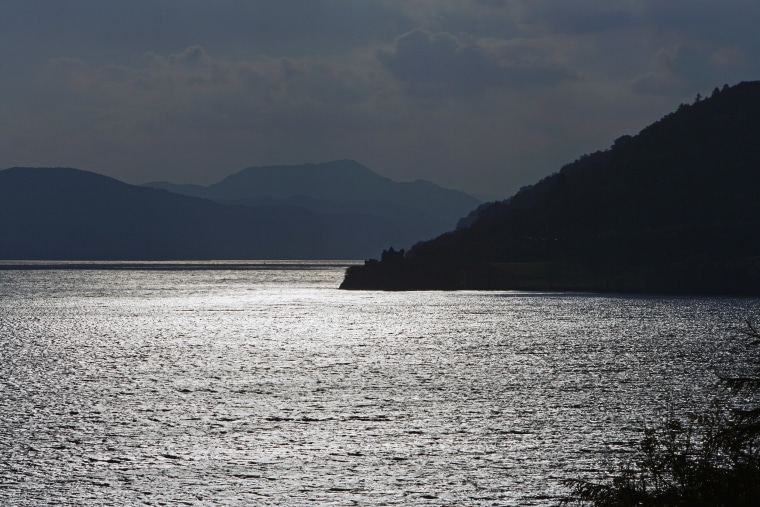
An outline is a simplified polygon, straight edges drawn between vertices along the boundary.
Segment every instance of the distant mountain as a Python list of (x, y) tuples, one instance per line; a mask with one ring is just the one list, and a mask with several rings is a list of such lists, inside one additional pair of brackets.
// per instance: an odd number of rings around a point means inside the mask
[(118, 260), (259, 259), (331, 259), (362, 258), (386, 245), (389, 237), (400, 242), (411, 241), (412, 237), (390, 220), (366, 214), (330, 208), (329, 213), (318, 213), (299, 206), (280, 204), (264, 207), (233, 206), (152, 188), (130, 185), (95, 173), (65, 168), (13, 168), (0, 171), (0, 259)]
[(760, 296), (760, 82), (747, 82), (717, 90), (708, 98), (685, 105), (633, 136), (621, 136), (610, 149), (585, 156), (503, 202), (484, 205), (460, 222), (460, 227), (431, 241), (419, 243), (406, 253), (391, 249), (384, 252), (380, 261), (370, 260), (363, 267), (349, 268), (342, 287), (350, 289), (510, 289), (742, 294)]
[(405, 241), (399, 242), (398, 238), (387, 238), (386, 243), (395, 241), (396, 246), (410, 245), (421, 238), (432, 238), (452, 228), (458, 220), (480, 204), (479, 200), (462, 192), (443, 188), (427, 181), (396, 182), (375, 173), (357, 162), (346, 160), (325, 163), (283, 166), (250, 167), (209, 186), (179, 185), (166, 182), (151, 182), (144, 186), (164, 189), (176, 193), (210, 199), (221, 203), (251, 206), (269, 206), (286, 205), (323, 213), (356, 213), (378, 217), (389, 221), (404, 234)]

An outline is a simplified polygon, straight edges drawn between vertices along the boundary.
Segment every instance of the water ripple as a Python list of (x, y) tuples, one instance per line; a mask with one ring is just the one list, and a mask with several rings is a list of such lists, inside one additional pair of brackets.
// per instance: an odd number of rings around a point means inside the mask
[(335, 290), (343, 272), (341, 266), (234, 271), (23, 270), (0, 274), (0, 505), (297, 505), (553, 505), (562, 493), (561, 479), (592, 475), (632, 448), (643, 422), (670, 405), (682, 408), (700, 406), (715, 393), (714, 360), (723, 357), (732, 326), (760, 313), (758, 299), (659, 298), (562, 294), (490, 293), (354, 293)]

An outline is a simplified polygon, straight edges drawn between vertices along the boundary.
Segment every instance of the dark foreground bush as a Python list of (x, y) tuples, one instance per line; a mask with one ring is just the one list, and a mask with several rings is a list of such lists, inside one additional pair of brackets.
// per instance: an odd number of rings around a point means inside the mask
[(750, 370), (744, 374), (721, 378), (721, 382), (733, 392), (731, 408), (716, 400), (708, 413), (679, 419), (672, 412), (660, 426), (646, 429), (634, 458), (605, 482), (597, 483), (581, 480), (567, 481), (572, 493), (561, 504), (599, 507), (616, 506), (694, 506), (727, 507), (760, 505), (760, 406), (756, 400), (760, 389), (760, 333), (750, 322), (741, 332), (751, 358)]

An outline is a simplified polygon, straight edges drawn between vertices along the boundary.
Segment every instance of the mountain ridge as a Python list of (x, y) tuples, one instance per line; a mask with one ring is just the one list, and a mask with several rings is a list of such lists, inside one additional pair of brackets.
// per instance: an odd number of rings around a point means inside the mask
[(504, 201), (483, 206), (461, 221), (458, 229), (412, 247), (409, 252), (386, 250), (381, 258), (348, 270), (342, 288), (404, 290), (431, 289), (500, 289), (694, 293), (760, 294), (760, 149), (760, 82), (744, 82), (732, 87), (716, 88), (710, 97), (686, 104), (632, 136), (620, 136), (609, 149), (585, 155)]
[(379, 238), (385, 236), (406, 239), (405, 232), (389, 221), (368, 215), (339, 213), (323, 214), (310, 212), (297, 207), (275, 206), (260, 208), (224, 205), (210, 200), (177, 194), (164, 190), (130, 185), (100, 174), (71, 168), (16, 168), (0, 170), (0, 259), (27, 260), (193, 260), (216, 259), (320, 259), (355, 258), (380, 247)]
[(360, 212), (395, 221), (404, 216), (398, 224), (414, 230), (419, 237), (433, 237), (453, 227), (457, 220), (481, 203), (478, 199), (458, 190), (448, 189), (424, 180), (409, 182), (397, 182), (376, 173), (355, 161), (345, 159), (330, 162), (290, 165), (248, 167), (208, 186), (190, 185), (176, 185), (166, 182), (151, 182), (143, 186), (161, 188), (178, 193), (202, 197), (223, 203), (253, 206), (270, 205), (277, 202), (285, 202), (297, 197), (313, 199), (325, 203), (329, 203), (345, 212)]

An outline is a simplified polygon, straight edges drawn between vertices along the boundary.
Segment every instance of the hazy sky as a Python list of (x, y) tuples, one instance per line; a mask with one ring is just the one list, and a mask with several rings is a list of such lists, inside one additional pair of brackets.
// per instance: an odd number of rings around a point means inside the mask
[(0, 0), (0, 166), (71, 166), (107, 174), (134, 184), (163, 179), (179, 183), (210, 183), (247, 166), (315, 162), (351, 158), (388, 177), (404, 181), (425, 179), (478, 194), (505, 197), (587, 152), (607, 148), (619, 135), (632, 134), (699, 94), (708, 95), (715, 86), (760, 78), (760, 0), (111, 0)]

